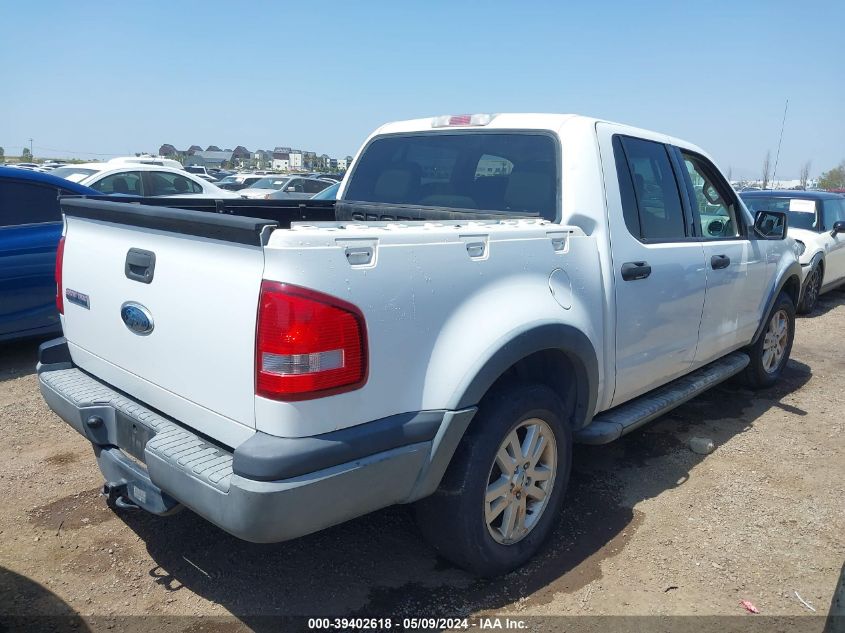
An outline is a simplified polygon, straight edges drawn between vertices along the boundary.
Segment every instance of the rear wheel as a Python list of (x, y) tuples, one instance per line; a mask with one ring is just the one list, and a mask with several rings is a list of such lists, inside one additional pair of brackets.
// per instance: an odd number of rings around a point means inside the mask
[(823, 275), (821, 265), (817, 263), (812, 269), (809, 274), (805, 284), (805, 288), (800, 302), (797, 308), (797, 312), (802, 315), (811, 313), (816, 306), (821, 288)]
[(791, 298), (786, 293), (781, 292), (767, 317), (766, 325), (757, 342), (746, 350), (752, 360), (745, 371), (745, 382), (754, 388), (762, 388), (769, 387), (777, 382), (790, 355), (794, 337), (795, 309)]
[(533, 556), (553, 529), (562, 503), (571, 465), (571, 431), (563, 420), (561, 403), (553, 391), (542, 385), (516, 385), (486, 396), (471, 426), (462, 440), (437, 492), (416, 504), (416, 515), (423, 534), (442, 555), (456, 564), (481, 576), (493, 576), (513, 570)]

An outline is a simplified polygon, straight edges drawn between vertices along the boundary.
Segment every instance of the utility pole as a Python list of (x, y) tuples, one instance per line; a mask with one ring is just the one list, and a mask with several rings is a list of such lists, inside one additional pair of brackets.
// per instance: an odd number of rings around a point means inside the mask
[(30, 146), (30, 160), (32, 160), (33, 152), (33, 139), (31, 138), (29, 138)]

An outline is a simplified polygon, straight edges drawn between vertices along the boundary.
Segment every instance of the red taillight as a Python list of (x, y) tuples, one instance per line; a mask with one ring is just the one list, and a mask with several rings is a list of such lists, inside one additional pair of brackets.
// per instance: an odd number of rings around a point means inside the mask
[(366, 328), (363, 314), (356, 306), (334, 297), (296, 286), (263, 280), (258, 310), (256, 361), (256, 394), (269, 398), (289, 401), (311, 399), (353, 390), (362, 386), (367, 380), (367, 353)]
[(65, 238), (63, 235), (59, 241), (56, 254), (55, 273), (56, 287), (57, 285), (56, 296), (56, 306), (59, 313), (63, 315), (63, 288), (62, 279), (63, 257)]

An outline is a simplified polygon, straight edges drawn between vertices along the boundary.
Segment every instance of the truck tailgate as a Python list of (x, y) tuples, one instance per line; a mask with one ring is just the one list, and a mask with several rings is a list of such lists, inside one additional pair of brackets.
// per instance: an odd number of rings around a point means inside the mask
[(158, 409), (224, 443), (234, 444), (255, 426), (254, 401), (254, 365), (256, 314), (264, 263), (262, 234), (273, 222), (176, 209), (161, 209), (132, 204), (74, 200), (62, 203), (67, 218), (62, 270), (64, 305), (63, 327), (75, 364)]

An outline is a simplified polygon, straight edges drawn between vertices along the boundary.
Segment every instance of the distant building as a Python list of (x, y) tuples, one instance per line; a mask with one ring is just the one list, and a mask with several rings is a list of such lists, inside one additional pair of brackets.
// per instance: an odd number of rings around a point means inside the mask
[(223, 150), (222, 150), (218, 147), (214, 145), (209, 145), (206, 149), (205, 151), (210, 152), (216, 152), (225, 151)]
[(173, 145), (169, 144), (163, 144), (159, 149), (159, 155), (165, 157), (176, 157), (179, 153)]
[(272, 152), (265, 150), (259, 150), (261, 149), (255, 151), (253, 155), (253, 159), (256, 168), (261, 169), (265, 169), (270, 167), (272, 163)]
[(232, 156), (234, 160), (248, 161), (251, 157), (251, 152), (243, 146), (239, 145), (233, 150)]
[(192, 155), (197, 152), (202, 151), (203, 151), (201, 146), (195, 145), (191, 145), (188, 149), (186, 153), (188, 155)]
[(296, 171), (302, 171), (304, 163), (302, 151), (294, 149), (289, 153), (290, 161), (290, 169)]
[(273, 170), (282, 171), (290, 171), (290, 154), (287, 152), (280, 152), (274, 151), (272, 155), (272, 161), (271, 166)]
[(207, 150), (205, 151), (196, 151), (191, 155), (187, 156), (185, 160), (185, 165), (195, 165), (207, 167), (221, 168), (224, 163), (231, 166), (232, 162), (233, 152)]

